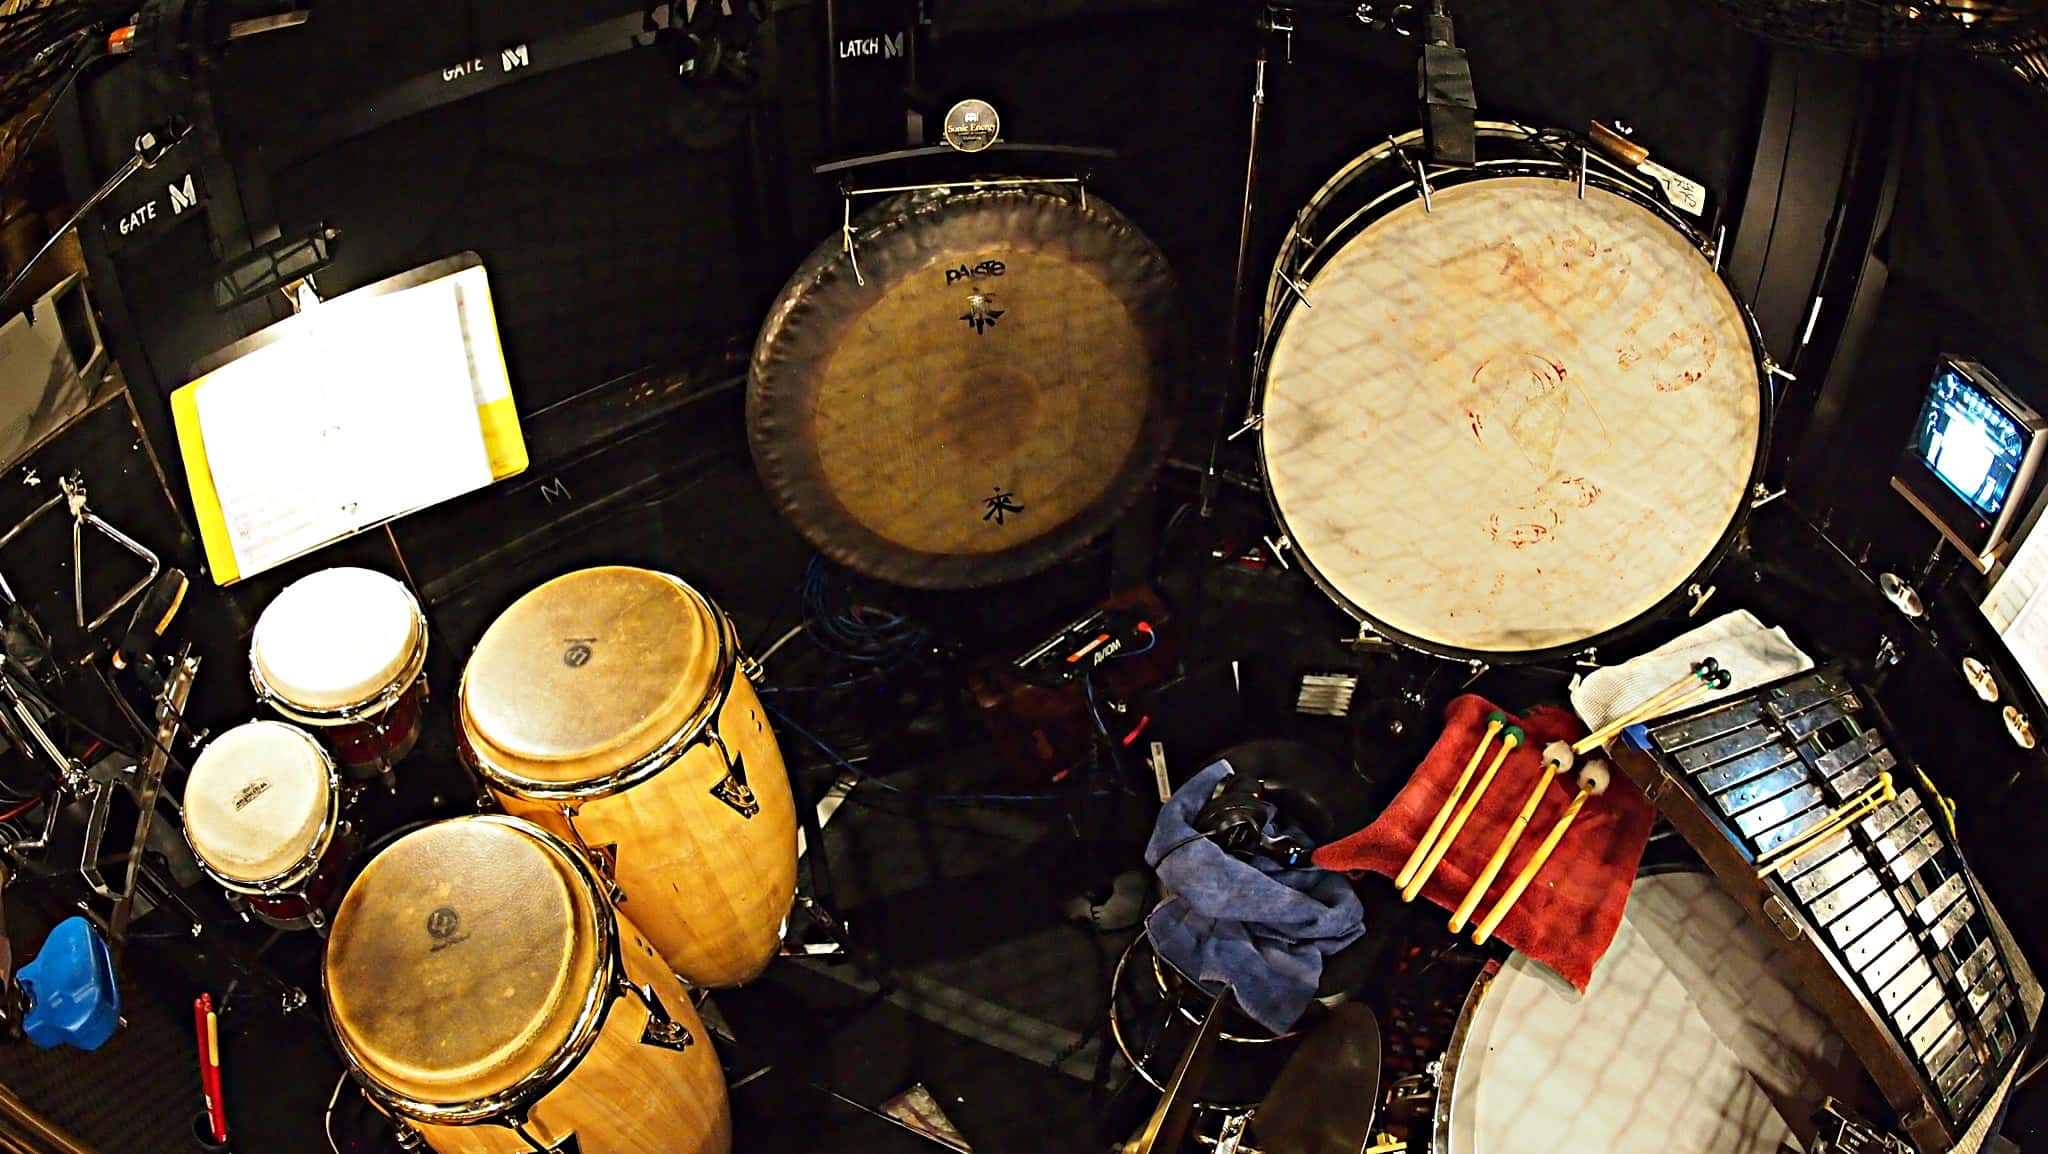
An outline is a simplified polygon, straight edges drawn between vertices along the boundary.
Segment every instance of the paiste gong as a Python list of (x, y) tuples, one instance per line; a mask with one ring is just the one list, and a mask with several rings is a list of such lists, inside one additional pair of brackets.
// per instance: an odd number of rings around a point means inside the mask
[(1296, 221), (1269, 292), (1261, 445), (1271, 501), (1305, 567), (1336, 602), (1379, 631), (1432, 653), (1485, 660), (1529, 659), (1581, 650), (1651, 619), (1709, 569), (1736, 529), (1763, 460), (1763, 356), (1753, 325), (1691, 233), (1644, 188), (1596, 162), (1584, 176), (1577, 152), (1515, 125), (1481, 125), (1476, 169), (1432, 172), (1426, 195), (1391, 145), (1368, 153), (1331, 180)]
[(1160, 251), (1113, 207), (1072, 183), (990, 181), (975, 186), (923, 189), (890, 198), (823, 245), (786, 285), (757, 338), (747, 408), (752, 453), (767, 488), (787, 518), (832, 561), (892, 582), (922, 588), (976, 587), (1022, 577), (1072, 555), (1122, 513), (1160, 466), (1171, 432), (1177, 365), (1173, 280)]

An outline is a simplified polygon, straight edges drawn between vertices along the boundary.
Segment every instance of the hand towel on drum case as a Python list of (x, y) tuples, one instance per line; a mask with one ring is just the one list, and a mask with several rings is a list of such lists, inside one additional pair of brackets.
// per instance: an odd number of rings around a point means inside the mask
[[(1218, 782), (1233, 771), (1228, 761), (1218, 761), (1184, 783), (1163, 806), (1145, 854), (1169, 894), (1148, 916), (1145, 929), (1157, 953), (1183, 974), (1202, 983), (1227, 983), (1243, 1011), (1276, 1034), (1291, 1028), (1314, 997), (1321, 979), (1324, 958), (1357, 940), (1363, 933), (1363, 907), (1345, 876), (1320, 869), (1290, 869), (1264, 857), (1241, 860), (1207, 838), (1194, 840), (1194, 821)], [(1271, 837), (1284, 832), (1269, 822), (1264, 832)]]
[[(1656, 815), (1654, 808), (1618, 770), (1605, 794), (1589, 800), (1535, 880), (1504, 919), (1494, 936), (1556, 971), (1582, 992), (1614, 936)], [(1484, 731), (1486, 716), (1498, 708), (1480, 696), (1464, 694), (1446, 706), (1444, 732), (1390, 806), (1367, 828), (1316, 850), (1316, 865), (1353, 872), (1397, 875), (1457, 781)], [(1523, 718), (1508, 717), (1528, 738), (1507, 757), (1484, 797), (1422, 891), (1422, 896), (1446, 909), (1455, 909), (1506, 833), (1544, 768), (1541, 750), (1552, 741), (1577, 739), (1587, 731), (1569, 711), (1541, 706)], [(1531, 857), (1570, 801), (1577, 782), (1569, 774), (1551, 779), (1533, 819), (1474, 915), (1474, 922), (1485, 915)], [(1497, 740), (1475, 772), (1473, 787), (1499, 747)]]

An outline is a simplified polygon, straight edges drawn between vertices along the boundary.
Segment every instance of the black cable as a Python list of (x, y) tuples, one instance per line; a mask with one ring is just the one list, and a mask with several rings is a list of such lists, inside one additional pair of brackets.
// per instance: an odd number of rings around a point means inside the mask
[[(16, 693), (22, 693), (33, 704), (39, 705), (55, 717), (103, 745), (107, 750), (140, 761), (140, 757), (127, 746), (104, 735), (44, 695), (31, 676), (25, 686), (19, 677), (9, 677)], [(168, 764), (189, 775), (190, 770), (168, 747), (157, 741), (154, 730), (144, 732), (145, 741), (165, 755)], [(125, 699), (116, 692), (114, 696), (118, 705), (128, 714), (133, 725), (137, 717)], [(9, 663), (20, 667), (20, 661), (10, 656), (0, 656), (0, 669)], [(93, 666), (95, 674), (105, 683), (105, 675)]]
[(1219, 831), (1202, 831), (1184, 838), (1174, 843), (1165, 850), (1154, 864), (1154, 870), (1174, 853), (1195, 842), (1207, 838), (1213, 838)]
[(92, 41), (88, 38), (82, 42), (76, 61), (71, 64), (64, 78), (49, 95), (46, 106), (30, 130), (18, 142), (4, 172), (0, 174), (0, 193), (4, 193), (22, 166), (35, 143), (51, 120), (59, 104), (84, 70), (98, 55), (92, 51)]

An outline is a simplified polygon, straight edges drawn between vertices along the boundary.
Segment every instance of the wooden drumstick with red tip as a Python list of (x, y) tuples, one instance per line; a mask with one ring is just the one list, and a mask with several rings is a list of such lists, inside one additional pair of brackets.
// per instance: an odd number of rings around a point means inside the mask
[(1596, 760), (1582, 767), (1578, 774), (1578, 791), (1531, 859), (1523, 868), (1493, 908), (1475, 928), (1472, 939), (1475, 944), (1482, 944), (1488, 940), (1543, 867), (1589, 798), (1603, 794), (1610, 784), (1611, 770), (1605, 762)]
[(1484, 796), (1504, 761), (1524, 740), (1523, 730), (1510, 725), (1502, 734), (1500, 748), (1472, 791), (1430, 851), (1420, 867), (1401, 892), (1402, 900), (1411, 902), (1418, 896)]
[(1463, 771), (1404, 865), (1394, 879), (1397, 887), (1406, 888), (1429, 853), (1471, 781), (1480, 762), (1497, 735), (1506, 727), (1506, 715), (1496, 710), (1488, 715), (1482, 739), (1476, 746)]

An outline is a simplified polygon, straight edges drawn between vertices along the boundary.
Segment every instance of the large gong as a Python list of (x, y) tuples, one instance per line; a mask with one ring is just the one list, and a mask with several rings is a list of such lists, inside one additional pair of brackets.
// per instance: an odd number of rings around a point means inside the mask
[(1176, 369), (1172, 278), (1158, 249), (1107, 203), (1070, 185), (1012, 183), (916, 191), (884, 202), (817, 250), (785, 287), (756, 341), (747, 403), (749, 438), (758, 470), (781, 511), (821, 552), (841, 564), (896, 583), (929, 589), (979, 586), (1026, 576), (1075, 553), (1123, 512), (1160, 466), (1170, 434)]
[(1487, 126), (1477, 170), (1433, 173), (1426, 203), (1409, 165), (1389, 147), (1364, 156), (1320, 192), (1291, 235), (1269, 294), (1261, 450), (1272, 504), (1305, 567), (1336, 601), (1377, 630), (1433, 653), (1490, 660), (1530, 659), (1583, 649), (1649, 618), (1715, 562), (1737, 523), (1762, 460), (1762, 356), (1752, 323), (1691, 235), (1644, 190), (1593, 162), (1583, 178), (1578, 158), (1515, 127)]

